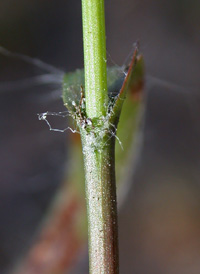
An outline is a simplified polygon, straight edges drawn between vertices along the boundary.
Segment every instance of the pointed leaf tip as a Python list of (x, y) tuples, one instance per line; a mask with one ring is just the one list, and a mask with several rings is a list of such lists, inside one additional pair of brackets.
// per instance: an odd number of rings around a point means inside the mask
[(117, 125), (124, 101), (128, 92), (134, 92), (134, 90), (138, 90), (139, 84), (140, 82), (140, 86), (143, 85), (144, 81), (144, 63), (142, 55), (138, 55), (138, 49), (135, 49), (125, 78), (119, 93), (114, 103), (114, 104), (110, 118), (110, 122), (111, 122), (116, 125)]

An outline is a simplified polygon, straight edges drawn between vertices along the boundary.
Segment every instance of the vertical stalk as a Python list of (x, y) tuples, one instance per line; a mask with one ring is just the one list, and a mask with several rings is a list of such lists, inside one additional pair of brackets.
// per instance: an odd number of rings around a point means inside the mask
[(114, 155), (115, 143), (114, 137), (110, 138), (106, 133), (102, 141), (102, 144), (97, 144), (101, 149), (96, 149), (94, 145), (96, 138), (92, 133), (81, 132), (82, 138), (84, 160), (85, 170), (86, 192), (88, 223), (89, 249), (89, 262), (90, 274), (119, 274), (118, 257), (118, 234), (117, 217), (116, 194)]
[(83, 32), (84, 54), (85, 85), (86, 109), (87, 116), (91, 119), (107, 115), (106, 114), (108, 102), (107, 85), (106, 55), (106, 46), (105, 25), (104, 4), (104, 0), (82, 0), (82, 10)]
[(119, 274), (118, 259), (117, 213), (115, 177), (115, 161), (114, 157), (115, 143), (115, 139), (109, 132), (114, 131), (109, 128), (107, 113), (108, 105), (107, 76), (106, 61), (106, 46), (105, 27), (104, 4), (104, 0), (82, 0), (83, 33), (84, 55), (85, 85), (86, 120), (90, 123), (83, 122), (84, 126), (80, 126), (84, 160), (86, 189), (87, 210), (88, 222), (89, 250), (89, 262), (90, 274)]

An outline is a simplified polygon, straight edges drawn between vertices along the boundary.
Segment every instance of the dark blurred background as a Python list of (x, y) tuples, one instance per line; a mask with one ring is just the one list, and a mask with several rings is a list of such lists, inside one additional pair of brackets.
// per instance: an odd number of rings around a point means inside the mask
[[(120, 266), (122, 274), (200, 274), (200, 101), (200, 0), (105, 0), (106, 10), (107, 44), (109, 64), (123, 65), (132, 50), (135, 42), (140, 40), (140, 51), (144, 56), (146, 68), (145, 108), (141, 130), (141, 145), (132, 177), (132, 185), (119, 214), (120, 248)], [(53, 84), (37, 87), (21, 88), (13, 87), (0, 89), (0, 239), (0, 274), (9, 273), (19, 258), (23, 256), (30, 246), (39, 225), (47, 210), (51, 200), (65, 173), (68, 143), (68, 133), (50, 132), (46, 124), (37, 120), (37, 113), (64, 110), (60, 96), (60, 86)], [(0, 45), (12, 51), (38, 58), (64, 71), (70, 71), (83, 66), (81, 12), (81, 1), (47, 0), (0, 0)], [(23, 79), (43, 73), (42, 69), (34, 67), (14, 58), (0, 56), (0, 83)], [(66, 121), (60, 120), (56, 122), (56, 128), (63, 128)], [(83, 268), (78, 273), (78, 267), (72, 274), (87, 273)]]

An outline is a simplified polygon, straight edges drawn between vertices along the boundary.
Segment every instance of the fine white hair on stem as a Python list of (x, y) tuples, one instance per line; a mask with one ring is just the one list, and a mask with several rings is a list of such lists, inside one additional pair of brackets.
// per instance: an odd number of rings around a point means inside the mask
[(199, 128), (198, 121), (199, 121), (196, 117), (200, 116), (199, 115), (199, 107), (198, 103), (199, 97), (199, 91), (198, 87), (192, 86), (183, 86), (179, 84), (163, 79), (153, 76), (148, 75), (146, 78), (147, 79), (146, 84), (147, 89), (158, 87), (162, 90), (162, 88), (167, 88), (167, 90), (172, 92), (173, 94), (177, 93), (183, 99), (185, 103), (188, 108), (188, 114), (190, 115), (191, 119), (192, 122), (195, 123), (195, 128), (197, 129)]
[(62, 133), (68, 130), (69, 130), (73, 133), (78, 133), (80, 134), (78, 130), (74, 129), (74, 130), (70, 127), (69, 126), (63, 129), (53, 128), (47, 118), (47, 116), (58, 116), (64, 118), (70, 116), (71, 116), (68, 111), (60, 112), (47, 112), (49, 111), (45, 112), (40, 114), (38, 114), (38, 119), (41, 120), (45, 121), (48, 126), (50, 131), (60, 132)]
[(64, 71), (63, 71), (36, 58), (34, 58), (24, 55), (25, 54), (14, 53), (8, 50), (1, 46), (0, 47), (0, 54), (1, 54), (8, 57), (18, 59), (24, 62), (37, 67), (46, 72), (43, 74), (18, 80), (2, 82), (0, 84), (0, 92), (10, 92), (23, 89), (35, 87), (45, 85), (55, 85), (59, 86), (59, 89), (62, 85)]
[(107, 49), (108, 60), (109, 58), (111, 62), (111, 63), (119, 69), (124, 75), (125, 76), (127, 76), (127, 68), (129, 65), (129, 63), (133, 54), (136, 49), (138, 50), (140, 46), (139, 45), (139, 41), (137, 41), (132, 44), (132, 47), (129, 53), (126, 57), (122, 65), (123, 66), (118, 65), (113, 59), (111, 55), (108, 51)]
[(116, 63), (113, 59), (110, 53), (107, 51), (107, 53), (108, 57), (113, 65), (118, 68), (121, 73), (124, 74), (125, 77), (127, 74), (126, 69), (125, 71), (126, 67), (127, 66), (123, 65), (121, 66)]
[(29, 64), (33, 65), (50, 73), (58, 74), (62, 74), (65, 73), (61, 70), (36, 58), (33, 58), (23, 54), (17, 53), (12, 52), (8, 50), (1, 46), (0, 47), (0, 54), (2, 54), (2, 55), (18, 59), (23, 61)]
[(119, 144), (122, 150), (124, 150), (123, 145), (118, 136), (117, 135), (117, 129), (114, 124), (110, 123), (109, 123), (112, 128), (113, 126), (114, 131), (115, 132), (111, 131), (111, 135), (115, 137)]
[(131, 49), (129, 53), (125, 59), (123, 63), (123, 66), (126, 67), (128, 66), (128, 62), (130, 62), (130, 60), (133, 55), (134, 51), (139, 49), (140, 48), (139, 41), (138, 39), (137, 41), (133, 43)]
[(62, 84), (62, 77), (61, 75), (53, 74), (42, 74), (44, 75), (39, 75), (34, 77), (26, 78), (27, 79), (17, 80), (13, 81), (5, 82), (0, 83), (0, 91), (4, 92), (11, 91), (19, 90), (27, 88), (34, 87), (38, 86), (51, 84), (60, 85)]
[(191, 90), (195, 92), (196, 90), (197, 92), (197, 88), (192, 86), (183, 86), (180, 84), (172, 82), (168, 80), (162, 79), (162, 78), (147, 74), (146, 79), (147, 87), (149, 88), (153, 86), (158, 85), (165, 87), (171, 88), (174, 92), (180, 92), (186, 94), (191, 92)]
[(49, 102), (54, 102), (60, 100), (62, 100), (62, 93), (61, 89), (54, 89), (50, 91), (49, 91), (45, 94), (41, 94), (39, 95), (39, 99), (40, 103), (45, 103), (45, 104)]

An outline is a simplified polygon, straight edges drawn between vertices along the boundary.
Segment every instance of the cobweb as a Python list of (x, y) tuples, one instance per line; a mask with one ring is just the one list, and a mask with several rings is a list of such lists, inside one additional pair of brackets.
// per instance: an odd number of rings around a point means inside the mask
[[(47, 94), (41, 94), (39, 100), (43, 103), (56, 100), (62, 97), (62, 83), (65, 72), (36, 58), (29, 57), (23, 54), (15, 53), (8, 50), (1, 46), (0, 47), (0, 54), (9, 58), (13, 58), (24, 62), (32, 66), (40, 69), (43, 73), (39, 75), (34, 76), (23, 79), (10, 81), (0, 82), (0, 93), (20, 91), (29, 88), (41, 87), (46, 86), (57, 86), (57, 88), (49, 91)], [(68, 120), (66, 119), (72, 116), (68, 110), (62, 112), (48, 111), (41, 113), (37, 114), (40, 121), (45, 121), (48, 126), (50, 131), (60, 132), (62, 133), (69, 130), (73, 133), (80, 133), (76, 125), (72, 128), (68, 126), (65, 128), (58, 128), (52, 125), (51, 118), (54, 117)], [(119, 139), (116, 135), (116, 129), (114, 125), (110, 125), (110, 130), (109, 132), (111, 137), (115, 136), (119, 143), (121, 147), (123, 147)], [(115, 65), (119, 68), (119, 73), (126, 75), (126, 70), (122, 67)]]
[[(62, 97), (62, 85), (63, 77), (65, 73), (64, 71), (42, 61), (38, 59), (27, 56), (23, 54), (15, 53), (8, 50), (1, 46), (0, 47), (0, 54), (9, 58), (17, 59), (37, 68), (45, 72), (42, 74), (38, 75), (19, 80), (0, 82), (0, 93), (9, 92), (42, 86), (47, 86), (53, 87), (56, 85), (55, 89), (49, 91), (48, 94), (41, 94), (39, 100), (44, 103), (50, 101), (54, 101)], [(196, 116), (198, 112), (197, 105), (190, 95), (191, 89), (197, 91), (193, 88), (189, 87), (183, 87), (178, 84), (175, 84), (165, 80), (149, 75), (148, 75), (145, 80), (147, 88), (157, 85), (165, 87), (167, 86), (169, 89), (175, 92), (179, 92), (186, 95), (186, 100), (188, 105), (190, 109), (190, 114)], [(49, 120), (50, 116), (58, 117), (64, 119), (72, 116), (68, 111), (60, 112), (55, 112), (47, 111), (38, 115), (38, 119), (46, 122), (46, 123), (51, 131), (62, 132), (69, 130), (73, 133), (79, 133), (79, 129), (73, 129), (69, 126), (65, 128), (61, 129), (52, 126)], [(107, 52), (107, 57), (108, 61), (118, 68), (120, 73), (126, 76), (127, 72), (128, 62), (133, 53), (134, 49), (139, 47), (138, 41), (133, 44), (130, 52), (125, 59), (122, 66), (118, 65), (112, 58), (110, 52)], [(114, 135), (122, 148), (122, 145), (116, 134), (117, 129), (112, 125), (110, 125), (110, 135), (112, 138)]]
[(45, 121), (48, 126), (50, 130), (51, 131), (60, 132), (62, 133), (68, 130), (69, 130), (73, 133), (79, 133), (78, 129), (73, 129), (70, 127), (69, 126), (63, 129), (53, 128), (48, 119), (46, 118), (49, 116), (61, 117), (62, 118), (70, 117), (71, 115), (68, 111), (60, 112), (50, 112), (49, 111), (39, 114), (38, 115), (38, 119), (41, 120)]
[[(9, 92), (11, 93), (17, 90), (25, 89), (31, 87), (42, 87), (49, 86), (54, 88), (56, 84), (56, 89), (51, 90), (46, 94), (40, 94), (39, 99), (41, 103), (53, 102), (62, 97), (62, 83), (65, 72), (41, 61), (36, 58), (32, 58), (26, 55), (13, 53), (0, 46), (0, 54), (1, 54), (10, 58), (16, 58), (42, 70), (43, 73), (39, 75), (20, 80), (4, 82), (0, 82), (0, 94), (4, 92)], [(198, 90), (192, 87), (184, 87), (176, 83), (173, 83), (166, 80), (148, 74), (145, 78), (145, 92), (156, 86), (160, 86), (161, 97), (162, 95), (162, 88), (167, 87), (169, 92), (178, 93), (183, 97), (188, 107), (188, 112), (191, 117), (191, 121), (199, 123), (197, 118), (199, 114), (199, 102), (195, 99), (199, 97)], [(38, 120), (46, 122), (46, 123), (50, 131), (63, 133), (69, 130), (73, 133), (80, 133), (76, 123), (75, 122), (73, 128), (68, 126), (63, 128), (58, 128), (58, 124), (55, 119), (54, 124), (51, 120), (52, 118), (56, 118), (67, 120), (72, 115), (67, 110), (62, 112), (48, 111), (38, 114)], [(122, 66), (118, 65), (112, 58), (110, 54), (107, 51), (107, 57), (111, 64), (117, 67), (122, 74), (126, 77), (129, 58), (135, 49), (136, 44), (133, 44), (130, 52), (125, 59)], [(137, 161), (137, 158), (140, 153), (141, 144), (144, 136), (139, 132), (135, 139), (136, 144), (133, 144), (135, 153), (134, 154), (134, 161)], [(118, 202), (120, 203), (126, 195), (131, 187), (130, 175), (127, 179), (125, 185), (126, 185), (121, 192), (121, 198)], [(123, 149), (123, 145), (117, 135), (117, 130), (114, 125), (110, 125), (110, 138), (115, 137), (122, 149)], [(194, 127), (199, 129), (199, 124)], [(131, 174), (135, 172), (133, 169)]]

